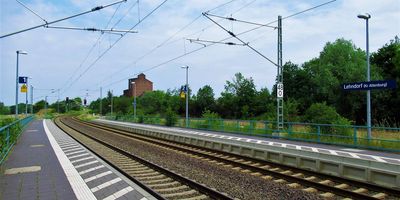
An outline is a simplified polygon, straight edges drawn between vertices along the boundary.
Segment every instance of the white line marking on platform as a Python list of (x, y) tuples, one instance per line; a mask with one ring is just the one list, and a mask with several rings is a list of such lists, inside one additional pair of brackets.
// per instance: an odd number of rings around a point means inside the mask
[(43, 120), (43, 123), (44, 129), (51, 145), (57, 157), (59, 162), (64, 171), (69, 182), (75, 194), (77, 199), (82, 200), (96, 200), (96, 198), (85, 183), (82, 178), (64, 153), (61, 148), (58, 144), (53, 136), (50, 132), (46, 124), (46, 120)]
[(333, 155), (338, 155), (336, 151), (332, 150), (329, 150), (329, 152)]
[(118, 177), (119, 178), (116, 178), (110, 181), (104, 183), (98, 186), (91, 189), (91, 190), (93, 193), (98, 191), (104, 188), (116, 183), (120, 181), (122, 181), (122, 179)]
[(83, 175), (90, 172), (94, 171), (98, 169), (104, 168), (106, 166), (102, 165), (99, 165), (101, 166), (97, 166), (93, 168), (92, 168), (79, 172), (80, 175)]
[(351, 153), (348, 152), (348, 154), (355, 158), (360, 158), (357, 154)]
[(85, 179), (84, 180), (86, 183), (90, 181), (94, 180), (98, 178), (100, 178), (109, 174), (113, 174), (112, 173), (111, 171), (107, 171), (102, 173), (101, 173)]
[(41, 166), (31, 166), (27, 167), (23, 167), (15, 168), (6, 169), (4, 173), (6, 175), (11, 175), (15, 174), (24, 173), (37, 172), (41, 170)]
[(86, 151), (87, 150), (80, 149), (82, 150), (79, 150), (67, 153), (65, 154), (68, 156), (79, 153), (82, 153)]
[(80, 154), (69, 157), (69, 159), (72, 159), (84, 156), (89, 155), (89, 153), (84, 153)]
[(75, 170), (76, 169), (86, 166), (99, 162), (100, 161), (96, 160), (94, 161), (93, 161), (79, 165), (75, 166)]
[(118, 198), (134, 190), (133, 189), (133, 188), (129, 186), (125, 188), (103, 199), (104, 200), (113, 200)]
[(340, 149), (344, 151), (348, 151), (361, 152), (365, 150), (357, 149), (346, 148), (344, 149)]
[(76, 151), (77, 150), (81, 150), (82, 148), (77, 145), (76, 147), (70, 148), (65, 148), (63, 149), (65, 153), (70, 152)]
[(70, 162), (73, 163), (74, 163), (86, 160), (94, 158), (91, 156), (87, 156), (89, 157), (86, 157), (72, 161)]
[(378, 161), (382, 162), (387, 163), (387, 161), (377, 156), (375, 156), (371, 155), (371, 157)]

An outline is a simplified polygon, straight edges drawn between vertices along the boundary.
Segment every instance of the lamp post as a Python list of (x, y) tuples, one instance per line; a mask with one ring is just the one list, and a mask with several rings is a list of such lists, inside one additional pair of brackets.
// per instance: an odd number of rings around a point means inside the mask
[(30, 95), (31, 101), (31, 107), (30, 108), (32, 116), (33, 114), (33, 85), (30, 85), (31, 97)]
[(185, 87), (186, 91), (185, 90), (186, 94), (186, 121), (185, 119), (186, 124), (186, 128), (190, 127), (189, 126), (189, 112), (188, 114), (189, 107), (188, 103), (189, 97), (189, 92), (188, 77), (188, 70), (189, 66), (185, 65), (187, 66), (183, 66), (180, 68), (186, 69), (186, 89)]
[(16, 52), (17, 54), (16, 71), (16, 89), (15, 106), (15, 118), (18, 118), (18, 93), (19, 77), (18, 71), (19, 67), (19, 54), (27, 55), (27, 52), (21, 50), (17, 50)]
[(134, 122), (136, 119), (136, 102), (137, 104), (136, 99), (136, 83), (134, 81), (130, 82), (134, 85), (134, 100), (133, 104), (134, 110)]
[[(369, 49), (369, 26), (368, 22), (371, 17), (371, 15), (367, 13), (365, 14), (359, 14), (357, 17), (361, 19), (365, 19), (366, 21), (366, 47), (367, 59), (366, 57), (367, 65), (367, 80), (369, 83), (370, 79), (370, 68)], [(367, 90), (367, 133), (368, 139), (371, 139), (371, 101), (370, 90)]]
[[(29, 114), (28, 113), (28, 91), (30, 90), (27, 90), (26, 94), (26, 98), (25, 101), (26, 99), (25, 104), (26, 104), (25, 107), (25, 115)], [(33, 78), (27, 77), (26, 84), (28, 87), (28, 83), (29, 81), (28, 80)]]

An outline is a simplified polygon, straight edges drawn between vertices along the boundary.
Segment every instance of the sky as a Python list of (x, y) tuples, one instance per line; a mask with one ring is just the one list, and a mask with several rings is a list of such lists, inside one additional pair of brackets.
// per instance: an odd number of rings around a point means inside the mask
[[(0, 39), (0, 101), (8, 105), (15, 105), (16, 50), (23, 50), (29, 54), (19, 56), (19, 76), (30, 76), (29, 82), (34, 88), (34, 103), (48, 97), (49, 102), (77, 97), (87, 98), (89, 102), (100, 97), (100, 86), (104, 96), (109, 89), (116, 95), (122, 95), (124, 89), (128, 89), (128, 78), (132, 78), (141, 73), (145, 73), (146, 77), (153, 82), (153, 90), (164, 90), (178, 88), (185, 83), (185, 70), (180, 67), (185, 65), (189, 66), (189, 84), (194, 92), (206, 85), (213, 87), (216, 98), (220, 95), (227, 80), (231, 81), (235, 73), (241, 72), (245, 77), (253, 79), (258, 89), (267, 87), (271, 89), (275, 82), (277, 70), (275, 65), (245, 46), (190, 42), (189, 39), (215, 41), (220, 41), (230, 37), (227, 32), (201, 14), (205, 12), (215, 15), (275, 26), (278, 15), (285, 17), (329, 1), (305, 0), (282, 1), (278, 0), (170, 0), (128, 0), (128, 1), (74, 18), (52, 24), (48, 26), (127, 30), (134, 30), (138, 33), (127, 33), (122, 35), (88, 31), (47, 28), (42, 27)], [(353, 41), (356, 47), (365, 50), (366, 38), (365, 21), (356, 17), (361, 13), (368, 13), (372, 15), (369, 21), (370, 52), (374, 52), (400, 33), (400, 0), (337, 0), (321, 7), (282, 20), (283, 50), (283, 63), (290, 61), (299, 65), (318, 56), (326, 43), (341, 38)], [(14, 0), (0, 1), (0, 36), (42, 24), (53, 21), (87, 11), (97, 6), (110, 4), (117, 1), (109, 0), (88, 1), (82, 0), (19, 0), (42, 18), (40, 18)], [(269, 27), (261, 27), (237, 37), (248, 43), (272, 61), (277, 63), (277, 30)], [(231, 32), (238, 34), (257, 27), (250, 24), (235, 22), (215, 17), (210, 17)], [(21, 104), (25, 99), (25, 94), (18, 92)], [(238, 40), (232, 38), (224, 41), (240, 44)]]

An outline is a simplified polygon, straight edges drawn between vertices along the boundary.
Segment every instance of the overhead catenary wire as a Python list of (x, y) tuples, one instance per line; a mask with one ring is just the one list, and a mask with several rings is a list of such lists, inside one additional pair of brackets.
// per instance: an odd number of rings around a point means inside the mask
[(241, 20), (231, 17), (225, 17), (221, 16), (208, 13), (205, 13), (209, 16), (218, 17), (216, 18), (226, 19), (232, 21), (244, 23), (254, 25), (267, 27), (275, 29), (277, 29), (277, 27), (276, 26), (272, 26), (264, 24), (258, 23), (247, 21)]
[(21, 30), (11, 33), (0, 36), (0, 39), (24, 32), (42, 27), (59, 22), (69, 19), (77, 17), (83, 15), (100, 10), (114, 5), (117, 4), (119, 4), (123, 2), (125, 2), (128, 0), (122, 0), (102, 6), (98, 6), (91, 9), (92, 10), (87, 11), (77, 14), (67, 17), (56, 20), (50, 22), (46, 22), (43, 24), (42, 24), (25, 29)]
[[(63, 92), (64, 93), (75, 83), (89, 70), (101, 59), (104, 55), (118, 43), (127, 33), (124, 33), (121, 37), (116, 40), (113, 44), (102, 53), (77, 77)], [(169, 0), (165, 0), (157, 6), (145, 16), (144, 16), (142, 20), (138, 22), (133, 26), (128, 30), (132, 30), (146, 19), (150, 16), (163, 5)]]
[(234, 38), (241, 42), (246, 46), (248, 47), (261, 56), (267, 60), (271, 63), (276, 66), (278, 66), (279, 65), (274, 62), (269, 58), (264, 55), (253, 47), (249, 45), (250, 44), (245, 42), (232, 32), (228, 30), (224, 27), (218, 23), (214, 20), (209, 17), (207, 13), (203, 13), (203, 15), (209, 19), (211, 21), (224, 30), (230, 35)]
[(42, 17), (36, 12), (31, 9), (23, 3), (21, 1), (17, 0), (16, 1), (32, 13), (38, 17), (46, 23), (48, 23), (47, 20), (46, 20)]
[[(72, 79), (76, 74), (82, 67), (83, 65), (89, 57), (91, 53), (92, 53), (94, 49), (102, 38), (103, 34), (100, 34), (98, 38), (97, 38), (95, 42), (90, 49), (84, 58), (80, 63), (79, 65), (74, 71), (71, 75), (63, 85), (68, 85), (69, 81), (72, 81)], [(118, 4), (117, 8), (115, 9), (113, 14), (108, 21), (105, 27), (103, 28), (107, 29), (115, 15), (121, 6), (123, 4)], [(112, 28), (114, 28), (113, 26)]]
[(46, 26), (46, 28), (62, 29), (71, 30), (80, 30), (96, 32), (109, 33), (138, 33), (138, 31), (130, 30), (122, 30), (116, 29), (110, 28), (112, 29), (107, 29), (89, 28), (74, 27), (56, 26)]
[[(165, 40), (138, 58), (134, 61), (123, 67), (119, 70), (109, 75), (103, 79), (97, 84), (95, 85), (97, 86), (109, 78), (125, 70), (130, 66), (137, 63), (141, 60), (148, 56), (163, 46), (168, 44), (168, 42), (181, 32), (190, 26), (195, 22), (202, 17), (202, 14), (200, 14), (173, 34)], [(231, 0), (227, 2), (226, 2), (215, 7), (209, 10), (209, 11), (213, 11), (218, 9), (231, 3), (236, 1), (238, 0)], [(198, 33), (199, 32), (211, 27), (212, 25), (209, 26), (195, 33), (190, 34), (189, 36), (191, 36)], [(240, 10), (257, 0), (253, 0), (253, 1), (247, 4), (239, 9)], [(179, 41), (182, 39), (178, 39), (171, 42), (171, 43), (175, 42), (179, 40)], [(234, 12), (239, 12), (237, 11), (236, 11)]]
[[(177, 56), (168, 60), (155, 65), (148, 68), (138, 73), (133, 74), (112, 82), (103, 86), (103, 88), (106, 88), (111, 86), (122, 81), (125, 81), (126, 79), (131, 77), (148, 71), (153, 70), (166, 64), (179, 59), (186, 56), (194, 53), (211, 46), (213, 46), (217, 43), (212, 43), (203, 46), (191, 51)], [(281, 18), (283, 19), (281, 20), (290, 18), (295, 16), (312, 10), (320, 7), (334, 2), (338, 0), (332, 0), (327, 2), (326, 2), (298, 12)], [(249, 29), (239, 33), (235, 34), (237, 36), (243, 35), (261, 28), (265, 26), (256, 26), (256, 27)], [(219, 42), (223, 42), (225, 41), (233, 38), (233, 36), (229, 36), (220, 40), (217, 41)], [(270, 25), (277, 22), (279, 20), (275, 20), (264, 24), (262, 25)]]
[[(103, 36), (103, 34), (101, 34), (96, 40), (95, 42), (90, 49), (83, 60), (81, 62), (78, 68), (75, 69), (75, 70), (64, 85), (69, 85), (65, 88), (69, 87), (70, 84), (68, 84), (76, 74), (83, 66), (83, 65), (89, 57), (90, 55), (101, 40)], [(118, 23), (122, 21), (123, 19), (130, 11), (139, 1), (136, 1), (128, 10), (111, 28), (113, 28), (118, 25)], [(121, 5), (120, 3), (117, 8), (115, 10), (113, 14), (108, 21), (105, 27), (105, 29), (108, 28), (112, 20), (116, 14), (119, 9)]]

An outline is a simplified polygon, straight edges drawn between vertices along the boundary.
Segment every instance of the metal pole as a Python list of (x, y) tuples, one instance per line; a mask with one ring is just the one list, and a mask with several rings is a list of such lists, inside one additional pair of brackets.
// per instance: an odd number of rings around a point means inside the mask
[[(368, 139), (371, 139), (372, 135), (371, 137), (371, 97), (370, 90), (367, 90), (367, 117), (368, 135)], [(366, 21), (366, 43), (367, 61), (367, 80), (369, 83), (370, 79), (370, 67), (369, 50), (369, 26), (368, 19), (370, 18), (367, 18)]]
[(190, 127), (189, 126), (189, 112), (188, 114), (189, 108), (188, 102), (189, 98), (189, 92), (188, 77), (188, 70), (189, 66), (186, 66), (186, 128)]
[(134, 83), (134, 121), (136, 118), (136, 102), (137, 104), (136, 99), (136, 93), (137, 95), (136, 90), (136, 84), (134, 81), (133, 85)]
[(44, 119), (46, 117), (47, 113), (47, 96), (45, 96), (45, 114)]
[(57, 89), (57, 94), (58, 92), (57, 99), (57, 113), (60, 113), (59, 108), (59, 90), (61, 89)]
[(30, 85), (31, 95), (31, 114), (33, 114), (33, 87), (34, 86)]
[[(367, 13), (365, 14), (361, 14), (357, 16), (358, 18), (367, 20), (366, 21), (366, 53), (367, 59), (366, 57), (367, 63), (367, 81), (370, 82), (370, 68), (369, 49), (369, 24), (368, 22), (371, 15)], [(370, 90), (367, 90), (367, 136), (369, 141), (372, 137), (371, 132), (371, 101)]]
[[(28, 113), (28, 91), (27, 89), (26, 93), (25, 97), (26, 95), (26, 99), (25, 104), (26, 102), (25, 111), (25, 115), (29, 114)], [(28, 79), (27, 77), (26, 86), (28, 86)]]
[(113, 113), (113, 92), (111, 89), (111, 117)]
[(102, 87), (100, 87), (100, 116), (102, 116)]
[(278, 15), (278, 36), (277, 59), (278, 63), (277, 68), (277, 125), (278, 130), (284, 129), (283, 128), (284, 118), (283, 109), (284, 105), (283, 104), (283, 93), (280, 95), (278, 92), (280, 90), (283, 92), (284, 87), (283, 86), (283, 76), (282, 57), (282, 17)]
[(19, 55), (19, 51), (16, 51), (17, 55), (16, 70), (16, 88), (15, 92), (16, 90), (15, 103), (15, 118), (18, 118), (18, 83), (19, 83), (18, 79), (19, 73), (18, 75)]

